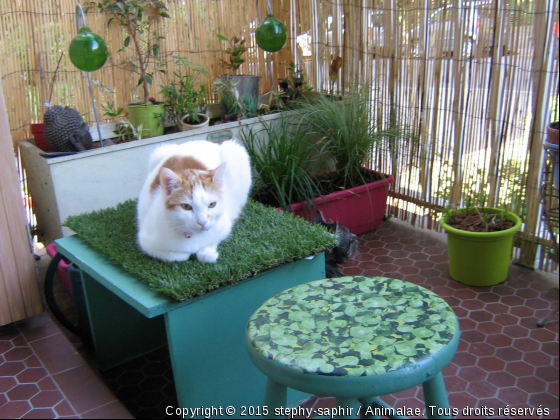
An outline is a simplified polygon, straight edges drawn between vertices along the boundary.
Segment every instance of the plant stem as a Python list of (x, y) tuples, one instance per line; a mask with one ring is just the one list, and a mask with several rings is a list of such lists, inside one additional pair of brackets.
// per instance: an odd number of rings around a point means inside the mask
[(128, 32), (134, 43), (139, 62), (139, 67), (141, 72), (144, 94), (144, 103), (148, 103), (149, 93), (149, 88), (148, 83), (146, 77), (146, 64), (143, 58), (142, 52), (139, 45), (136, 35), (136, 29), (133, 23), (129, 21), (127, 25)]

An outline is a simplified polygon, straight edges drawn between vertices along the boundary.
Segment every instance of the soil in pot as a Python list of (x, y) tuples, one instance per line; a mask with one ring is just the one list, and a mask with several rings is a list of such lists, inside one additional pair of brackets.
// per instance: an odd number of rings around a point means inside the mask
[(449, 226), (457, 229), (469, 232), (494, 232), (506, 230), (514, 227), (516, 223), (498, 214), (484, 214), (475, 210), (452, 215), (445, 221)]

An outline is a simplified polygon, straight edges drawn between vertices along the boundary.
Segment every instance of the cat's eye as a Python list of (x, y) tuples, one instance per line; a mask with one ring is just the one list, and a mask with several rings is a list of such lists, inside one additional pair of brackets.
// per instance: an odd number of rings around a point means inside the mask
[(184, 203), (182, 205), (181, 203), (181, 208), (183, 208), (185, 210), (193, 210), (192, 206), (188, 204)]
[(209, 204), (208, 208), (212, 208), (216, 207), (217, 203), (218, 202), (213, 202)]

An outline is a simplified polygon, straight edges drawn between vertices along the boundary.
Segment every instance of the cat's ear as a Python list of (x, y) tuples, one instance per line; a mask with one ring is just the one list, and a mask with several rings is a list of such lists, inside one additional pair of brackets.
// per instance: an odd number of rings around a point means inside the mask
[(213, 175), (212, 176), (213, 183), (217, 185), (218, 187), (222, 187), (223, 185), (225, 171), (226, 167), (226, 163), (222, 164), (209, 172)]
[(320, 210), (317, 210), (314, 218), (313, 223), (318, 224), (327, 224), (327, 221), (326, 221), (324, 216)]
[(181, 184), (181, 180), (177, 174), (170, 169), (165, 167), (160, 170), (159, 178), (160, 176), (160, 183), (166, 194), (169, 195), (174, 191), (179, 188)]

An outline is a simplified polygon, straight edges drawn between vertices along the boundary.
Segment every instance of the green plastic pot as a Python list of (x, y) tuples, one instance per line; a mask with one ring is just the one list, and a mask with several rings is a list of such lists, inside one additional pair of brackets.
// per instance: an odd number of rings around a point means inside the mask
[[(453, 228), (445, 223), (445, 216), (440, 219), (440, 223), (447, 233), (448, 239), (448, 254), (451, 278), (461, 283), (473, 286), (491, 286), (505, 281), (508, 277), (512, 254), (515, 234), (521, 227), (521, 220), (517, 215), (507, 212), (506, 217), (516, 223), (512, 228), (498, 232), (468, 232)], [(498, 213), (502, 210), (493, 208), (481, 207), (480, 212)]]
[(164, 125), (162, 120), (164, 112), (164, 104), (153, 104), (149, 101), (147, 104), (127, 105), (128, 117), (129, 121), (137, 128), (142, 123), (142, 138), (145, 138), (163, 135), (164, 131)]

